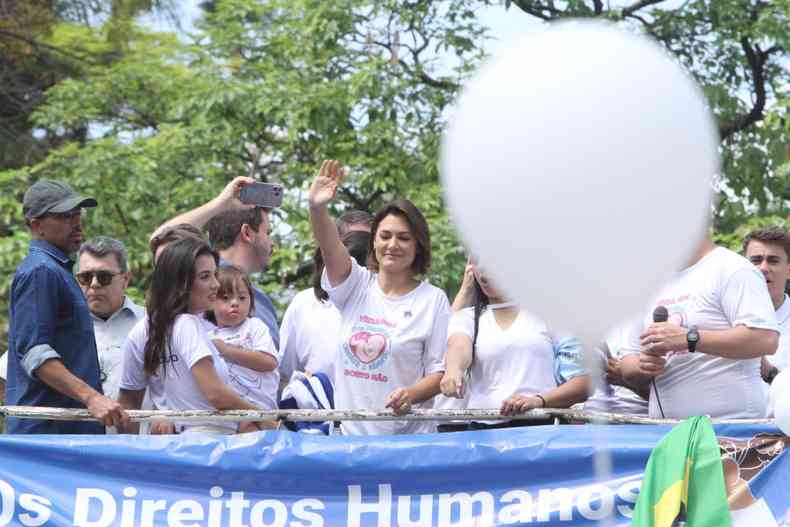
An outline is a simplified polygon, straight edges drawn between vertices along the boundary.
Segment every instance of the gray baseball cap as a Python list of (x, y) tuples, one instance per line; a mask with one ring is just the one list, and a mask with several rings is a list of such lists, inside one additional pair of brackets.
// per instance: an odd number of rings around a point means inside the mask
[(23, 201), (23, 213), (27, 219), (37, 218), (47, 213), (63, 213), (78, 208), (88, 208), (97, 206), (97, 201), (93, 198), (80, 196), (68, 185), (60, 181), (48, 180), (39, 180), (26, 191)]

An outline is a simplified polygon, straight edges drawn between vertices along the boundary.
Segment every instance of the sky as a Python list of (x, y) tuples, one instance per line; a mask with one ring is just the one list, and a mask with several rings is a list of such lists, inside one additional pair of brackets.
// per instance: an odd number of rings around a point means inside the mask
[[(534, 24), (531, 18), (513, 6), (508, 11), (504, 7), (504, 1), (500, 0), (493, 5), (481, 8), (479, 13), (483, 24), (490, 28), (490, 33), (493, 38), (486, 43), (486, 49), (488, 53), (495, 53), (500, 46), (524, 33), (525, 27)], [(194, 30), (194, 23), (201, 15), (201, 10), (198, 6), (200, 0), (181, 0), (178, 14), (183, 30), (189, 32)], [(147, 21), (151, 26), (173, 31), (173, 26), (166, 21), (149, 17)]]

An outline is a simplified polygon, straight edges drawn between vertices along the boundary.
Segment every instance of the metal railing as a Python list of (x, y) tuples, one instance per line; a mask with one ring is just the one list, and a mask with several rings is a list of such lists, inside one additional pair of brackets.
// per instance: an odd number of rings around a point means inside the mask
[[(572, 422), (600, 424), (625, 424), (672, 425), (681, 421), (676, 419), (655, 419), (624, 414), (566, 409), (534, 409), (520, 415), (502, 415), (495, 409), (470, 409), (456, 410), (414, 409), (408, 414), (399, 416), (388, 410), (277, 410), (263, 411), (241, 410), (211, 411), (127, 410), (131, 422), (166, 421), (194, 422), (219, 421), (293, 421), (312, 422), (335, 421), (388, 421), (397, 420), (420, 421), (470, 421), (535, 420), (560, 419)], [(97, 420), (86, 410), (43, 407), (0, 406), (0, 415), (7, 417), (69, 421), (86, 421)], [(712, 419), (713, 424), (775, 425), (774, 419)]]

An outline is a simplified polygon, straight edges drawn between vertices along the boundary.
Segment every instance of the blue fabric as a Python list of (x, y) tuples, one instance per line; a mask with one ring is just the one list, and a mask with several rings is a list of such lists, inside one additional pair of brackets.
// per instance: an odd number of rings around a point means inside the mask
[[(269, 330), (272, 339), (276, 349), (279, 351), (279, 345), (280, 343), (278, 322), (276, 312), (273, 304), (267, 295), (253, 284), (252, 285), (255, 302), (255, 307), (253, 316), (263, 321)], [(234, 266), (233, 263), (220, 259), (220, 266)]]
[[(334, 408), (334, 392), (331, 382), (325, 373), (317, 373), (309, 377), (300, 372), (295, 372), (291, 380), (284, 390), (278, 405), (280, 409), (311, 409), (326, 410)], [(285, 421), (285, 425), (289, 430), (304, 433), (329, 435), (332, 426), (332, 422), (299, 422)], [(323, 400), (328, 401), (328, 406), (323, 404)]]
[(274, 307), (268, 296), (262, 291), (253, 285), (253, 292), (255, 299), (255, 311), (254, 316), (262, 320), (268, 328), (276, 349), (279, 351), (280, 338), (279, 337), (279, 330), (276, 312)]
[[(65, 253), (49, 243), (34, 239), (30, 244), (29, 253), (17, 269), (11, 288), (7, 404), (23, 406), (41, 406), (71, 408), (86, 408), (81, 403), (55, 391), (36, 377), (27, 374), (21, 364), (28, 351), (38, 346), (48, 346), (54, 349), (70, 372), (102, 394), (100, 372), (92, 320), (89, 309), (82, 292), (72, 274), (73, 263)], [(10, 433), (67, 434), (104, 434), (104, 427), (96, 422), (71, 422), (7, 418), (6, 431)]]
[[(284, 431), (270, 431), (231, 436), (194, 435), (148, 436), (110, 435), (99, 437), (82, 436), (64, 440), (62, 436), (0, 436), (0, 521), (3, 525), (90, 526), (279, 526), (465, 526), (586, 527), (629, 526), (646, 462), (653, 448), (672, 427), (639, 425), (598, 426), (554, 425), (430, 435), (316, 437)], [(787, 477), (790, 472), (790, 450), (775, 456), (782, 436), (774, 427), (731, 426), (725, 435), (743, 445), (752, 444), (747, 456), (733, 452), (754, 498), (764, 500), (780, 519), (790, 507)], [(594, 455), (598, 452), (611, 454), (611, 465), (605, 476), (596, 477)], [(772, 448), (762, 448), (753, 439), (772, 435)], [(768, 466), (755, 465), (755, 456), (770, 462)], [(725, 441), (720, 427), (715, 427), (720, 440)]]
[(558, 385), (566, 382), (576, 377), (588, 373), (584, 370), (583, 363), (583, 352), (580, 341), (574, 337), (563, 336), (557, 339), (554, 349), (554, 377)]
[(334, 409), (334, 392), (333, 387), (329, 378), (325, 373), (319, 373), (314, 373), (312, 377), (318, 380), (323, 391), (323, 395), (329, 403), (329, 407), (327, 408), (322, 404), (320, 403), (321, 399), (314, 389), (310, 382), (306, 383), (306, 386), (310, 393), (319, 403), (321, 409)]

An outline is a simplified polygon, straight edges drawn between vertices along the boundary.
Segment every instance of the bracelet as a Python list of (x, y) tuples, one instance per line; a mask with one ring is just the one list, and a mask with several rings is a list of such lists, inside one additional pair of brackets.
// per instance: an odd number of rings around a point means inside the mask
[(540, 399), (542, 403), (542, 404), (541, 408), (546, 408), (546, 402), (545, 398), (541, 395), (539, 394), (535, 394), (534, 397), (536, 397)]

